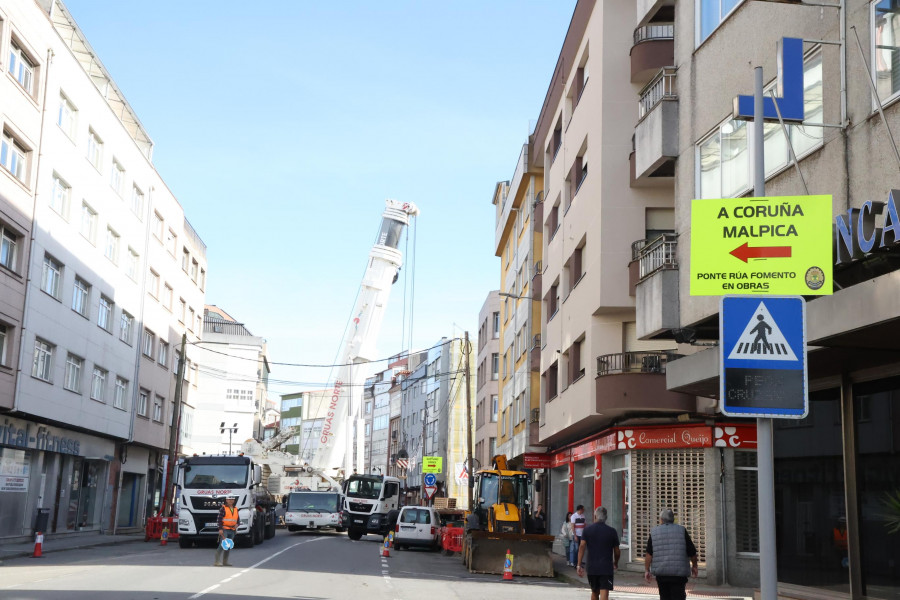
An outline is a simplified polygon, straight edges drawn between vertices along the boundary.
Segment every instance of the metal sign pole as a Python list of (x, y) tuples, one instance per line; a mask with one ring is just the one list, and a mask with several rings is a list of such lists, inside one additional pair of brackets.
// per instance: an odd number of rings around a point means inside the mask
[[(777, 569), (774, 478), (773, 426), (771, 418), (757, 418), (757, 430), (758, 496), (760, 551), (760, 600), (777, 600)], [(754, 196), (765, 197), (763, 72), (761, 67), (755, 67), (754, 111)]]

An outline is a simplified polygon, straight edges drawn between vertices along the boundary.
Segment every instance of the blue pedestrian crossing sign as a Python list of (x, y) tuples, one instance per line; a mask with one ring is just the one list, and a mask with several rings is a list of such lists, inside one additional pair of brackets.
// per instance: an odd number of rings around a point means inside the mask
[(808, 414), (807, 360), (806, 353), (806, 319), (805, 302), (802, 297), (751, 296), (724, 296), (721, 301), (720, 316), (720, 412), (729, 417), (803, 418)]

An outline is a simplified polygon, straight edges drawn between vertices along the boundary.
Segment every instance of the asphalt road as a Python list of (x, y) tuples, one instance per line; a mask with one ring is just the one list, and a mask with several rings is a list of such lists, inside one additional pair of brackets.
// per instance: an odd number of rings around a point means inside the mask
[(511, 582), (502, 582), (500, 576), (468, 574), (459, 558), (425, 550), (392, 550), (389, 558), (380, 557), (382, 541), (370, 535), (355, 543), (341, 533), (291, 533), (280, 529), (275, 537), (251, 549), (236, 548), (231, 554), (232, 567), (213, 567), (214, 546), (180, 549), (177, 544), (135, 543), (45, 554), (43, 559), (22, 558), (5, 561), (0, 570), (0, 598), (7, 600), (206, 600), (268, 600), (281, 598), (295, 600), (351, 599), (356, 600), (494, 600), (514, 597), (518, 600), (586, 598), (590, 592), (553, 580), (520, 577)]

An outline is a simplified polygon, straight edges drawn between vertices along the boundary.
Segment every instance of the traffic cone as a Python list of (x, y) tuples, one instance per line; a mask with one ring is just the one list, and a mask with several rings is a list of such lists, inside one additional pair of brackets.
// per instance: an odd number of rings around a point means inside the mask
[(383, 557), (390, 557), (389, 544), (389, 538), (390, 537), (386, 536), (384, 538), (384, 542), (381, 555)]
[(160, 545), (162, 546), (166, 546), (167, 545), (167, 541), (169, 534), (169, 530), (167, 525), (166, 527), (164, 527), (161, 533), (160, 539), (161, 541)]
[(43, 532), (36, 532), (34, 551), (33, 552), (32, 558), (42, 558), (42, 552)]
[(508, 548), (507, 550), (504, 567), (503, 580), (513, 580), (512, 567), (514, 557)]

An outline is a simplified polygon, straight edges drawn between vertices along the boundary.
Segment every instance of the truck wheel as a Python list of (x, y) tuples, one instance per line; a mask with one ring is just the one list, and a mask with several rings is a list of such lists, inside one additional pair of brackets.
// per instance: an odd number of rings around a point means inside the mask
[(179, 547), (184, 549), (185, 548), (191, 548), (193, 544), (192, 540), (184, 536), (179, 536)]
[(354, 529), (351, 528), (348, 532), (348, 536), (350, 540), (356, 541), (360, 540), (362, 536), (362, 532), (358, 530)]
[(238, 540), (236, 544), (243, 548), (251, 548), (255, 546), (255, 536), (253, 530), (242, 536)]
[(265, 527), (265, 539), (269, 539), (273, 538), (276, 534), (276, 525), (275, 516), (273, 513), (269, 522)]
[(260, 544), (264, 542), (265, 536), (265, 527), (262, 518), (258, 516), (259, 518), (255, 520), (254, 525), (254, 544)]

